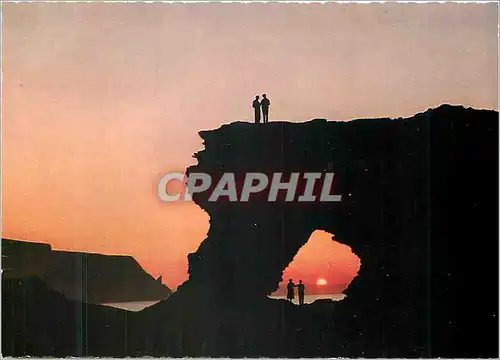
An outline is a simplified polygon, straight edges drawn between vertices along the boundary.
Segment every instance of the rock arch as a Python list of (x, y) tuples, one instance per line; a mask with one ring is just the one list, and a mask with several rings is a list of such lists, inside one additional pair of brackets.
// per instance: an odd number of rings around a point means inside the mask
[[(189, 255), (189, 279), (178, 291), (178, 298), (188, 289), (204, 289), (213, 303), (221, 301), (238, 307), (249, 299), (261, 299), (278, 287), (283, 271), (316, 229), (334, 233), (362, 259), (364, 265), (348, 290), (346, 299), (333, 317), (339, 339), (345, 339), (347, 348), (339, 343), (327, 353), (332, 356), (453, 356), (464, 346), (467, 335), (491, 353), (491, 334), (496, 334), (496, 322), (490, 318), (496, 311), (496, 299), (482, 299), (474, 305), (459, 298), (458, 293), (467, 290), (465, 283), (485, 274), (496, 274), (496, 251), (484, 252), (470, 246), (457, 246), (457, 242), (476, 236), (478, 227), (494, 248), (497, 244), (496, 213), (496, 182), (497, 113), (444, 105), (406, 119), (373, 119), (338, 122), (315, 120), (304, 123), (270, 123), (261, 128), (247, 123), (233, 123), (212, 131), (199, 132), (205, 143), (205, 150), (195, 154), (198, 164), (189, 168), (188, 172), (235, 172), (324, 171), (329, 165), (336, 173), (336, 192), (344, 195), (341, 203), (210, 203), (194, 195), (194, 201), (210, 215), (210, 230), (197, 251)], [(463, 318), (461, 308), (475, 306), (476, 316)], [(458, 334), (449, 324), (454, 324), (462, 329)], [(469, 326), (485, 331), (469, 332)], [(457, 196), (465, 189), (469, 189), (466, 196)], [(486, 330), (480, 321), (490, 324)], [(466, 270), (461, 263), (470, 264)]]

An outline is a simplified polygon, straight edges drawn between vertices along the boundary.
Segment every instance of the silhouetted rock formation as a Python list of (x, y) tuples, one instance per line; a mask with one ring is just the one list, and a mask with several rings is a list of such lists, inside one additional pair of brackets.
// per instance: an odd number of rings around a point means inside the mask
[(5, 271), (4, 278), (20, 278), (28, 276), (36, 276), (45, 281), (51, 288), (64, 294), (68, 299), (97, 304), (112, 302), (122, 302), (156, 300), (166, 299), (172, 291), (156, 280), (141, 267), (133, 257), (129, 256), (95, 254), (89, 253), (61, 251), (52, 251), (49, 244), (33, 243), (6, 239), (2, 239), (3, 268)]
[[(497, 349), (497, 248), (497, 178), (498, 113), (444, 105), (406, 119), (370, 119), (345, 122), (329, 122), (319, 119), (304, 123), (275, 122), (260, 127), (246, 123), (233, 123), (212, 131), (201, 131), (206, 149), (196, 154), (198, 164), (189, 168), (189, 172), (233, 172), (239, 174), (250, 172), (323, 172), (329, 168), (336, 173), (335, 193), (344, 195), (340, 203), (256, 203), (207, 202), (205, 197), (195, 194), (194, 201), (210, 214), (210, 229), (206, 238), (195, 253), (189, 255), (189, 281), (178, 290), (176, 297), (189, 296), (191, 289), (206, 289), (201, 301), (241, 303), (250, 298), (267, 295), (277, 288), (283, 271), (314, 230), (321, 229), (332, 233), (342, 242), (350, 246), (361, 259), (362, 265), (358, 276), (346, 291), (348, 299), (335, 305), (335, 342), (348, 344), (343, 348), (324, 344), (318, 348), (311, 347), (301, 355), (358, 356), (495, 356)], [(470, 294), (470, 283), (487, 283), (479, 296)]]
[[(315, 120), (304, 123), (273, 122), (260, 127), (246, 123), (235, 123), (199, 133), (205, 142), (205, 150), (197, 154), (198, 164), (188, 170), (194, 172), (320, 172), (330, 169), (336, 173), (335, 193), (344, 195), (341, 203), (209, 203), (201, 196), (194, 196), (194, 201), (210, 215), (210, 231), (196, 252), (189, 255), (189, 280), (167, 299), (134, 315), (128, 315), (122, 332), (129, 331), (124, 339), (100, 337), (101, 343), (87, 349), (84, 355), (102, 355), (115, 346), (114, 356), (152, 356), (323, 357), (496, 357), (498, 350), (498, 240), (497, 227), (498, 113), (444, 105), (406, 119), (373, 119), (338, 122)], [(266, 295), (276, 289), (284, 269), (316, 228), (330, 232), (360, 256), (362, 264), (358, 275), (346, 291), (347, 298), (341, 302), (321, 301), (299, 307), (282, 300), (268, 299)], [(39, 319), (37, 331), (48, 329), (45, 334), (32, 335), (33, 342), (46, 337), (59, 339), (58, 331), (74, 331), (74, 326), (61, 323), (51, 327), (52, 318), (71, 321), (73, 310)], [(3, 329), (13, 338), (5, 302), (10, 296), (4, 284)], [(7, 354), (58, 355), (56, 351), (39, 344), (40, 351), (14, 351)], [(101, 321), (88, 330), (89, 336), (99, 336)], [(44, 308), (30, 299), (30, 314)], [(99, 309), (87, 308), (93, 319), (101, 317)], [(110, 326), (114, 333), (123, 323), (115, 319)], [(470, 283), (484, 283), (479, 291), (471, 289)], [(23, 296), (17, 294), (12, 301), (23, 301)]]

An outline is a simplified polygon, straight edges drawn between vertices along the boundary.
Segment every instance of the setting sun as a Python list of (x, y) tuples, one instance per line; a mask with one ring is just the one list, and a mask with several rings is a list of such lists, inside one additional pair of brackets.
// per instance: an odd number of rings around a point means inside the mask
[(316, 283), (316, 285), (322, 286), (327, 285), (327, 281), (323, 278), (319, 278)]

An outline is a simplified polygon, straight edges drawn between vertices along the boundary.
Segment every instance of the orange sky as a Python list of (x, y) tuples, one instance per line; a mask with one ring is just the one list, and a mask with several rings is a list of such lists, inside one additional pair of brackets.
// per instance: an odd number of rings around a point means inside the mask
[[(318, 116), (341, 120), (359, 117), (406, 116), (443, 103), (463, 104), (481, 108), (497, 108), (497, 4), (374, 4), (370, 5), (226, 4), (167, 4), (3, 3), (3, 107), (2, 236), (50, 243), (57, 249), (133, 255), (153, 275), (163, 274), (166, 284), (174, 288), (186, 278), (186, 254), (196, 249), (208, 230), (208, 216), (192, 203), (164, 204), (156, 198), (155, 188), (162, 173), (182, 169), (193, 162), (191, 155), (202, 147), (197, 131), (215, 128), (224, 123), (252, 118), (251, 102), (255, 94), (267, 92), (272, 102), (271, 119), (302, 121)], [(326, 277), (331, 284), (348, 282), (356, 272), (358, 263), (349, 248), (331, 242), (328, 235), (315, 232), (316, 237), (299, 254), (294, 275), (305, 278)]]

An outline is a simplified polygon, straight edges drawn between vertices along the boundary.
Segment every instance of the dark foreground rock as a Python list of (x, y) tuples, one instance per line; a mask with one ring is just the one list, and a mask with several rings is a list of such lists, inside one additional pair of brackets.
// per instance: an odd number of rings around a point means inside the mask
[(135, 314), (108, 307), (72, 301), (67, 300), (63, 295), (48, 288), (46, 283), (35, 277), (19, 279), (3, 279), (2, 284), (2, 356), (51, 356), (55, 357), (88, 355), (101, 356), (125, 356), (128, 350), (127, 331), (129, 318)]
[(191, 289), (189, 298), (174, 295), (160, 304), (136, 313), (113, 308), (68, 300), (61, 294), (54, 291), (38, 278), (4, 279), (2, 285), (2, 356), (51, 356), (55, 357), (78, 356), (134, 357), (145, 356), (179, 357), (188, 356), (227, 356), (242, 357), (266, 355), (275, 357), (286, 356), (307, 356), (314, 346), (316, 354), (326, 356), (334, 349), (343, 346), (332, 338), (334, 305), (332, 301), (306, 306), (299, 308), (284, 300), (254, 299), (235, 304), (231, 302), (215, 303), (201, 297), (205, 292), (198, 289)]

